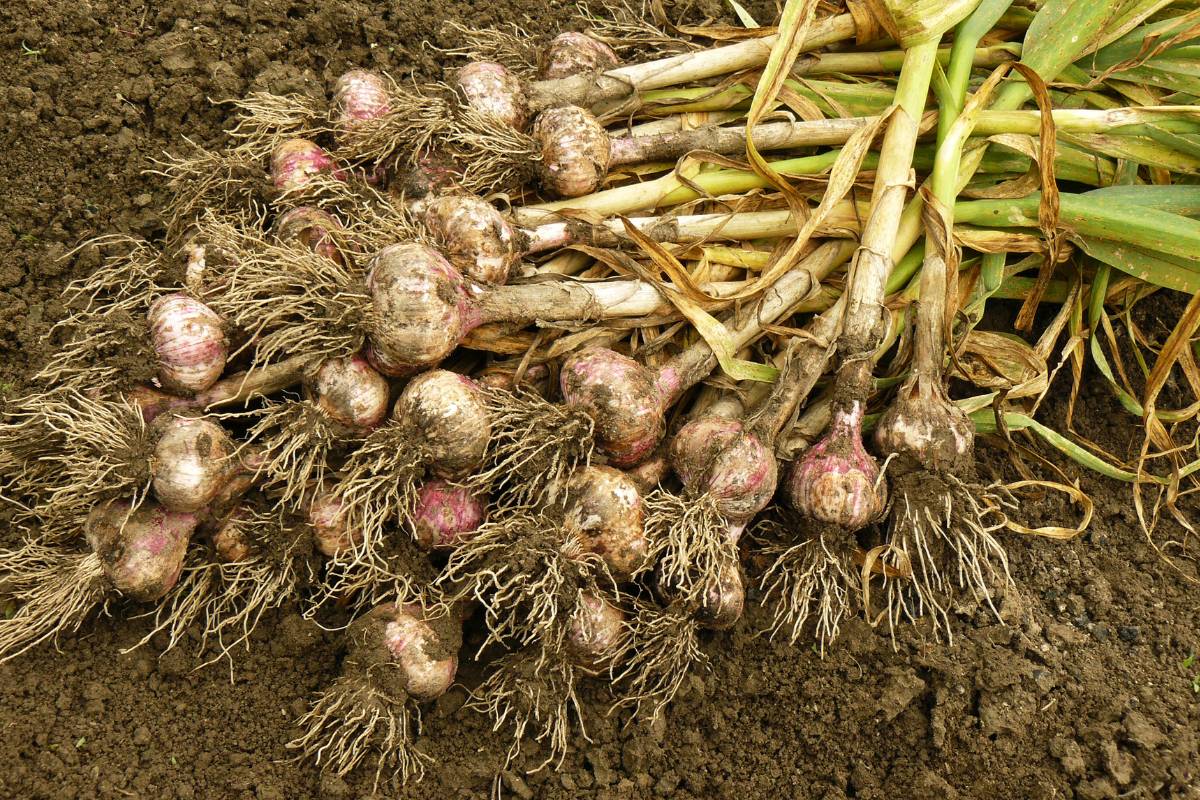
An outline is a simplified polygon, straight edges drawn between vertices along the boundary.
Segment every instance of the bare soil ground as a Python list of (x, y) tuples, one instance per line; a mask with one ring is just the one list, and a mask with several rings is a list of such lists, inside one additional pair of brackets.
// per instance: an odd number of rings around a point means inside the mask
[[(758, 634), (767, 621), (753, 609), (735, 629), (706, 641), (712, 669), (691, 678), (683, 695), (653, 727), (607, 715), (597, 686), (586, 732), (559, 767), (502, 776), (505, 795), (526, 798), (1071, 798), (1200, 798), (1200, 664), (1183, 666), (1200, 646), (1197, 588), (1159, 558), (1139, 529), (1127, 488), (1066, 466), (1097, 502), (1089, 535), (1068, 544), (1009, 537), (1016, 592), (1002, 599), (1003, 625), (983, 610), (965, 609), (955, 616), (953, 642), (938, 642), (929, 630), (904, 628), (893, 645), (886, 631), (854, 619), (824, 659), (810, 649), (774, 644)], [(571, 26), (571, 7), (557, 2), (361, 0), (171, 0), (142, 5), (131, 0), (21, 0), (0, 7), (0, 362), (0, 391), (15, 392), (53, 344), (49, 328), (63, 311), (56, 298), (65, 282), (95, 266), (93, 252), (61, 257), (84, 238), (106, 232), (157, 233), (162, 190), (147, 161), (188, 137), (219, 144), (225, 112), (207, 101), (261, 89), (324, 93), (334, 77), (353, 64), (380, 67), (399, 75), (439, 76), (440, 56), (421, 42), (439, 43), (448, 18), (479, 26), (515, 22), (537, 35)], [(338, 674), (338, 640), (287, 611), (266, 621), (232, 672), (221, 665), (200, 670), (183, 650), (119, 652), (142, 637), (148, 626), (120, 609), (59, 642), (0, 667), (0, 798), (357, 798), (369, 792), (368, 776), (324, 780), (312, 766), (290, 762), (284, 747), (309, 696)], [(423, 781), (402, 793), (411, 798), (485, 797), (509, 744), (508, 732), (491, 732), (485, 719), (462, 708), (467, 691), (456, 688), (427, 712), (421, 746), (437, 760)], [(1087, 379), (1075, 426), (1119, 455), (1128, 453), (1138, 434), (1095, 377)], [(1052, 495), (1025, 504), (1030, 520), (1068, 515)], [(478, 681), (480, 666), (468, 661), (460, 672), (466, 687)], [(985, 465), (1003, 473), (1009, 465), (985, 450)], [(532, 747), (520, 767), (541, 761)]]

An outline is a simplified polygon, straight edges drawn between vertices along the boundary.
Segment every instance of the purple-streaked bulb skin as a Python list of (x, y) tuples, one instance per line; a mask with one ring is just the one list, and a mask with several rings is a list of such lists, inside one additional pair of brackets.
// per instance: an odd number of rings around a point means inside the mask
[(601, 597), (586, 593), (581, 595), (580, 600), (569, 622), (567, 638), (567, 654), (573, 664), (594, 675), (610, 667), (621, 651), (625, 633), (625, 614), (617, 607)]
[(644, 509), (641, 495), (635, 482), (619, 470), (607, 466), (589, 465), (578, 468), (568, 481), (566, 489), (564, 533), (576, 536), (584, 549), (599, 556), (605, 563), (613, 577), (619, 580), (626, 580), (647, 563), (649, 549), (644, 527)]
[(522, 254), (516, 228), (491, 204), (473, 195), (449, 195), (431, 199), (424, 206), (423, 218), (427, 227), (437, 240), (448, 260), (466, 277), (484, 285), (500, 285), (507, 282), (512, 267), (519, 262)]
[(653, 452), (665, 432), (661, 396), (653, 373), (631, 358), (602, 347), (589, 347), (577, 351), (564, 360), (560, 373), (560, 386), (565, 404), (584, 412), (594, 421), (596, 443), (612, 465), (625, 468), (638, 464)]
[(374, 72), (360, 69), (352, 69), (340, 75), (334, 86), (333, 95), (334, 121), (337, 126), (344, 130), (352, 128), (358, 124), (382, 117), (390, 111), (390, 103), (387, 85), (383, 77)]
[(433, 366), (448, 356), (470, 329), (476, 325), (466, 280), (444, 257), (430, 247), (414, 243), (400, 243), (384, 247), (372, 260), (367, 278), (367, 287), (371, 296), (374, 321), (369, 337), (373, 355), (372, 366), (388, 375), (403, 375), (412, 369)]
[(379, 646), (382, 658), (398, 669), (389, 671), (380, 663), (367, 673), (372, 680), (394, 680), (407, 695), (418, 702), (432, 701), (446, 692), (454, 682), (458, 663), (456, 648), (452, 651), (436, 627), (427, 620), (423, 610), (415, 604), (396, 604), (388, 603), (373, 608), (351, 626), (351, 634), (359, 646)]
[(334, 216), (323, 210), (312, 206), (300, 206), (289, 210), (279, 217), (274, 224), (274, 231), (276, 238), (283, 242), (295, 241), (316, 254), (328, 258), (338, 264), (344, 264), (343, 256), (337, 244), (334, 232), (342, 229), (342, 225)]
[(172, 512), (153, 502), (145, 502), (133, 512), (129, 501), (114, 501), (100, 505), (90, 513), (85, 524), (85, 536), (91, 549), (99, 556), (105, 574), (115, 589), (123, 595), (140, 602), (152, 602), (161, 598), (175, 586), (182, 571), (189, 540), (197, 525), (197, 518), (195, 514)]
[(534, 123), (531, 134), (540, 146), (542, 158), (538, 165), (539, 181), (542, 187), (558, 197), (573, 198), (590, 194), (600, 188), (607, 173), (611, 157), (611, 141), (608, 133), (593, 114), (577, 106), (563, 106), (547, 109), (540, 113)]
[(686, 487), (693, 491), (706, 493), (716, 501), (718, 509), (732, 523), (746, 523), (766, 507), (774, 495), (778, 480), (778, 463), (771, 448), (767, 447), (756, 434), (746, 430), (741, 420), (706, 416), (689, 422), (677, 432), (671, 443), (671, 459), (677, 475)]
[(161, 297), (152, 304), (147, 314), (152, 344), (159, 363), (158, 380), (165, 389), (176, 394), (190, 394), (210, 388), (220, 377), (225, 367), (228, 356), (228, 344), (221, 318), (204, 304), (184, 294), (171, 294)]
[(745, 588), (740, 569), (737, 564), (728, 564), (722, 569), (717, 577), (709, 582), (697, 612), (697, 618), (707, 627), (714, 630), (724, 630), (730, 628), (741, 618), (745, 603)]
[(361, 356), (330, 359), (324, 362), (310, 382), (310, 391), (318, 407), (333, 421), (351, 432), (361, 434), (366, 433), (379, 426), (386, 418), (390, 408), (389, 386), (387, 380)]
[(271, 161), (271, 178), (276, 189), (285, 193), (297, 190), (307, 184), (317, 174), (334, 174), (336, 165), (332, 158), (317, 143), (301, 138), (286, 139), (275, 147)]
[(906, 456), (922, 468), (931, 471), (966, 475), (973, 465), (974, 426), (965, 411), (950, 401), (939, 375), (926, 379), (915, 374), (899, 388), (893, 403), (880, 418), (875, 430), (875, 440), (881, 452)]
[(465, 65), (458, 72), (455, 80), (457, 87), (470, 107), (482, 115), (490, 117), (520, 132), (528, 125), (530, 114), (527, 96), (521, 80), (505, 67), (497, 62), (480, 61)]
[(429, 469), (438, 477), (455, 478), (471, 473), (483, 464), (492, 433), (492, 421), (482, 393), (469, 377), (445, 370), (432, 370), (414, 377), (400, 394), (393, 411), (393, 418), (400, 424), (408, 427), (420, 440), (430, 459)]
[(886, 507), (886, 489), (875, 460), (864, 449), (861, 433), (863, 408), (861, 403), (853, 402), (849, 409), (835, 409), (827, 433), (798, 460), (794, 462), (785, 486), (786, 497), (793, 508), (814, 519), (851, 531), (860, 529), (880, 518)]
[(309, 507), (308, 518), (313, 531), (314, 543), (317, 550), (327, 557), (332, 558), (348, 551), (362, 541), (361, 533), (350, 527), (343, 512), (343, 503), (339, 496), (328, 488), (324, 488), (313, 497)]
[(174, 417), (164, 424), (154, 448), (152, 485), (156, 497), (167, 509), (177, 512), (197, 512), (210, 504), (220, 493), (229, 477), (233, 466), (231, 457), (236, 449), (233, 441), (220, 425), (210, 419), (189, 417)]
[(539, 78), (545, 80), (559, 79), (577, 75), (603, 71), (620, 65), (620, 59), (608, 45), (583, 33), (568, 31), (558, 35), (549, 43), (543, 56), (539, 71)]
[(486, 515), (486, 496), (473, 492), (466, 488), (436, 478), (427, 481), (421, 485), (415, 510), (411, 520), (414, 536), (418, 545), (426, 550), (442, 551), (451, 550), (470, 540), (482, 524)]
[(248, 514), (243, 506), (237, 506), (211, 535), (213, 549), (218, 560), (224, 563), (238, 563), (249, 559), (255, 554), (255, 547), (247, 535), (246, 527), (248, 519)]

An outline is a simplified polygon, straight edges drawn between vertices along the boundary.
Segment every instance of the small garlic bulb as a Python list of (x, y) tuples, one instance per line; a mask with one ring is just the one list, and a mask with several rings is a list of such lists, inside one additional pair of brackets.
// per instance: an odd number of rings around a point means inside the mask
[(431, 471), (439, 477), (448, 478), (460, 477), (479, 468), (485, 458), (492, 431), (491, 416), (482, 393), (469, 377), (444, 370), (430, 370), (412, 379), (400, 395), (393, 410), (393, 417), (400, 424), (409, 428), (428, 453)]
[(525, 90), (519, 78), (499, 63), (483, 61), (468, 64), (459, 70), (456, 77), (456, 84), (469, 106), (484, 116), (488, 116), (516, 130), (523, 130), (528, 123), (530, 114)]
[(381, 424), (386, 417), (390, 407), (389, 386), (387, 380), (361, 356), (325, 360), (311, 382), (310, 390), (318, 407), (333, 421), (356, 433), (366, 433)]
[(325, 556), (332, 558), (351, 549), (362, 541), (361, 533), (351, 528), (347, 523), (342, 502), (336, 493), (326, 488), (316, 494), (309, 508), (309, 522), (313, 530), (315, 547)]
[(307, 139), (293, 138), (284, 141), (277, 145), (272, 155), (271, 174), (275, 188), (285, 193), (297, 190), (309, 182), (313, 176), (320, 174), (332, 174), (335, 169), (335, 161), (317, 144)]
[(195, 512), (205, 507), (219, 494), (230, 474), (234, 443), (220, 425), (208, 419), (189, 417), (173, 417), (163, 426), (153, 453), (153, 489), (158, 500), (169, 510), (180, 512)]
[(521, 253), (517, 233), (512, 224), (491, 204), (480, 198), (470, 195), (450, 195), (432, 199), (425, 204), (424, 222), (436, 238), (442, 251), (453, 265), (466, 277), (486, 285), (499, 285), (507, 282), (511, 268), (520, 261)]
[(619, 65), (620, 59), (606, 43), (579, 32), (569, 31), (561, 33), (550, 42), (543, 56), (538, 78), (545, 80), (558, 79), (610, 69)]
[(472, 492), (468, 488), (452, 484), (444, 480), (435, 478), (425, 482), (420, 487), (415, 511), (412, 516), (412, 530), (418, 545), (427, 550), (451, 550), (470, 539), (484, 521), (486, 513), (486, 497)]
[(538, 165), (540, 183), (546, 190), (559, 197), (568, 198), (580, 197), (596, 191), (602, 184), (608, 170), (611, 156), (611, 143), (608, 133), (593, 114), (577, 106), (563, 106), (544, 110), (534, 122), (531, 136), (540, 143), (542, 158)]
[(344, 130), (362, 122), (382, 117), (390, 111), (390, 104), (387, 85), (383, 77), (374, 72), (361, 69), (352, 69), (342, 74), (335, 83), (333, 93), (334, 122), (339, 128)]
[(228, 354), (228, 344), (221, 318), (204, 304), (184, 294), (170, 294), (157, 299), (148, 310), (148, 323), (153, 346), (159, 363), (158, 379), (164, 388), (177, 394), (190, 394), (208, 389), (219, 379), (225, 367)]
[(621, 610), (601, 597), (588, 593), (580, 596), (580, 601), (570, 619), (567, 640), (567, 652), (572, 662), (586, 671), (595, 674), (612, 665), (615, 659), (620, 655), (626, 634), (625, 615)]
[(317, 254), (330, 259), (339, 264), (343, 264), (344, 260), (336, 240), (334, 233), (343, 227), (337, 219), (324, 210), (311, 206), (300, 206), (289, 210), (277, 219), (274, 225), (274, 235), (282, 242), (295, 241)]

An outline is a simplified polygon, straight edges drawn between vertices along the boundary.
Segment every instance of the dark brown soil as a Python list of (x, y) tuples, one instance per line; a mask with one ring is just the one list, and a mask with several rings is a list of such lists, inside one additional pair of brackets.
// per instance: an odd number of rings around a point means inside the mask
[[(885, 632), (853, 620), (824, 660), (806, 647), (782, 647), (754, 634), (764, 623), (759, 611), (707, 643), (712, 671), (695, 676), (659, 725), (630, 725), (594, 706), (587, 732), (558, 769), (502, 778), (506, 796), (558, 798), (1027, 798), (1200, 797), (1200, 663), (1183, 666), (1200, 645), (1196, 590), (1159, 558), (1139, 530), (1128, 490), (1066, 466), (1097, 502), (1090, 534), (1069, 544), (1009, 537), (1012, 571), (1021, 591), (1002, 600), (1003, 626), (982, 611), (965, 611), (955, 618), (953, 644), (938, 643), (928, 631), (905, 628), (894, 648)], [(96, 265), (93, 252), (61, 258), (83, 238), (108, 231), (155, 235), (162, 193), (147, 161), (187, 135), (214, 144), (225, 114), (205, 99), (236, 96), (256, 88), (323, 93), (333, 77), (352, 64), (437, 76), (438, 54), (423, 47), (451, 17), (475, 25), (515, 22), (535, 31), (553, 31), (570, 22), (566, 3), (297, 0), (122, 2), (115, 0), (16, 0), (0, 10), (0, 254), (0, 390), (12, 392), (45, 356), (63, 282)], [(288, 762), (284, 746), (310, 695), (338, 674), (337, 639), (285, 612), (264, 624), (232, 674), (221, 666), (198, 671), (182, 649), (159, 658), (147, 649), (120, 656), (148, 627), (119, 608), (114, 619), (88, 624), (79, 634), (0, 667), (0, 798), (356, 798), (369, 791), (367, 776), (322, 780), (315, 768)], [(462, 707), (466, 692), (457, 688), (427, 711), (422, 745), (438, 762), (405, 798), (483, 797), (489, 789), (509, 741)], [(1093, 377), (1077, 409), (1076, 426), (1118, 454), (1127, 452), (1137, 433)], [(1029, 519), (1067, 516), (1056, 496), (1027, 502)], [(466, 686), (478, 681), (478, 666), (466, 662), (461, 672)]]

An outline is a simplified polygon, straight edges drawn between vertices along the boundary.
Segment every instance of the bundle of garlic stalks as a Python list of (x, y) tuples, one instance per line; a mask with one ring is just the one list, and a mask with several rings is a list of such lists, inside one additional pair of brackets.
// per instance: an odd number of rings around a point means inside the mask
[[(1200, 320), (1200, 85), (1193, 74), (1196, 10), (1164, 0), (1044, 1), (1033, 9), (1003, 0), (887, 0), (869, 7), (789, 0), (776, 27), (659, 28), (623, 7), (536, 48), (519, 34), (463, 29), (442, 85), (412, 85), (360, 68), (335, 78), (327, 108), (298, 97), (255, 95), (238, 101), (228, 148), (188, 151), (158, 165), (172, 193), (161, 242), (101, 237), (107, 261), (68, 290), (61, 349), (36, 378), (41, 388), (9, 401), (0, 434), (1, 491), (26, 534), (23, 546), (0, 554), (0, 585), (18, 604), (0, 624), (0, 661), (73, 629), (120, 598), (140, 603), (172, 647), (198, 625), (206, 658), (233, 658), (264, 614), (287, 603), (347, 632), (343, 677), (316, 699), (293, 748), (339, 776), (369, 762), (377, 784), (419, 777), (427, 759), (415, 745), (421, 707), (453, 684), (465, 625), (490, 669), (472, 704), (516, 733), (510, 760), (532, 739), (552, 763), (585, 728), (579, 684), (599, 680), (635, 715), (656, 716), (711, 650), (702, 631), (738, 624), (748, 596), (766, 603), (774, 635), (834, 647), (841, 620), (858, 613), (887, 630), (919, 620), (933, 637), (952, 637), (957, 614), (991, 608), (1011, 586), (1005, 538), (1022, 533), (1069, 539), (1087, 527), (1091, 501), (1065, 478), (1001, 484), (977, 473), (973, 444), (981, 433), (1017, 452), (1040, 446), (1132, 487), (1148, 528), (1192, 487), (1197, 466), (1176, 443), (1200, 405), (1160, 410), (1156, 399), (1170, 380), (1198, 389), (1192, 337)], [(1035, 418), (1057, 363), (1072, 363), (1076, 390), (1088, 358), (1148, 434), (1138, 462), (1126, 465), (1069, 429), (1057, 432)], [(1033, 527), (1017, 513), (1019, 493), (1056, 489), (1078, 505), (1079, 525)], [(1192, 295), (1165, 341), (1137, 326), (1136, 305), (1162, 291)], [(1014, 313), (1018, 335), (983, 327)], [(1118, 353), (1114, 319), (1131, 335)]]

